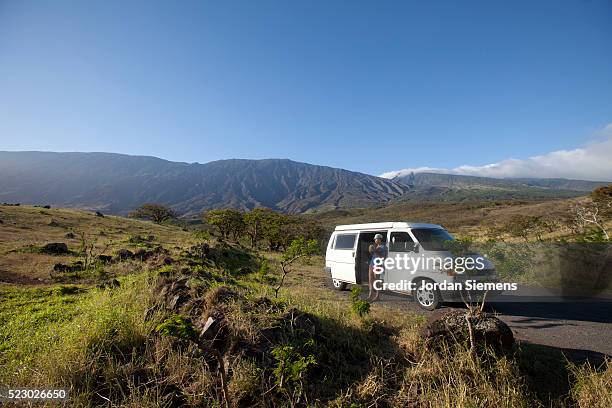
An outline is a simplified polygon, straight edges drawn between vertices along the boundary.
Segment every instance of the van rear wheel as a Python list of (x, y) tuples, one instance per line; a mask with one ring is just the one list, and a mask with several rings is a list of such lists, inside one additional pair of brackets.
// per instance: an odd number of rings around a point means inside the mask
[(434, 284), (433, 280), (427, 279), (422, 279), (416, 282), (416, 288), (413, 292), (413, 297), (414, 299), (422, 309), (432, 311), (438, 308), (441, 304), (441, 296), (438, 290), (434, 288), (422, 288), (422, 282)]
[(340, 281), (336, 279), (332, 279), (332, 283), (335, 290), (342, 291), (346, 290), (347, 284), (348, 283)]

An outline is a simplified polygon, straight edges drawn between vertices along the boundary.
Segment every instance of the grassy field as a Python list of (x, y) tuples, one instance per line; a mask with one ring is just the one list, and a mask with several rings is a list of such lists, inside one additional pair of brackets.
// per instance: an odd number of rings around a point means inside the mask
[[(0, 276), (0, 281), (8, 283), (31, 284), (46, 284), (53, 283), (50, 273), (57, 262), (68, 263), (78, 259), (74, 254), (79, 252), (84, 242), (88, 245), (94, 245), (94, 253), (114, 254), (120, 249), (136, 250), (148, 246), (160, 245), (172, 252), (176, 252), (194, 242), (191, 234), (173, 226), (158, 225), (148, 222), (113, 216), (100, 217), (93, 213), (68, 209), (48, 209), (26, 206), (0, 206)], [(37, 251), (42, 245), (54, 242), (66, 243), (71, 253), (60, 256), (50, 255)]]
[[(318, 255), (295, 265), (276, 298), (274, 289), (279, 281), (279, 254), (250, 249), (171, 226), (69, 210), (1, 206), (0, 211), (0, 373), (0, 383), (18, 387), (66, 387), (71, 395), (67, 406), (314, 406), (359, 407), (390, 406), (477, 407), (554, 406), (607, 407), (612, 405), (612, 366), (597, 367), (569, 364), (558, 351), (522, 345), (503, 355), (473, 356), (463, 344), (449, 345), (437, 352), (428, 352), (419, 331), (425, 321), (422, 315), (398, 312), (377, 303), (363, 317), (355, 313), (348, 297), (329, 290), (322, 271), (322, 258)], [(54, 264), (80, 261), (81, 232), (97, 254), (114, 256), (112, 263), (96, 263), (89, 269), (60, 282), (52, 274)], [(155, 251), (160, 246), (167, 252), (145, 260), (116, 258), (121, 249)], [(43, 254), (39, 249), (49, 242), (66, 242), (70, 253), (62, 255)], [(442, 206), (431, 211), (444, 214)], [(510, 206), (502, 211), (514, 211), (517, 207)], [(198, 252), (206, 242), (205, 254)]]

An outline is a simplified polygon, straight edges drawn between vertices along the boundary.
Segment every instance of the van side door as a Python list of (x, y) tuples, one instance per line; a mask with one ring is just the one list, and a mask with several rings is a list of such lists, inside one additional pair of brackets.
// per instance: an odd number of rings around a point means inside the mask
[(413, 269), (413, 265), (412, 258), (420, 256), (415, 251), (415, 242), (411, 234), (406, 230), (391, 230), (389, 233), (388, 245), (389, 253), (388, 257), (398, 261), (385, 268), (385, 282), (398, 284), (402, 281), (410, 282), (414, 278)]
[(355, 283), (355, 258), (358, 233), (356, 232), (341, 232), (334, 236), (334, 241), (331, 245), (327, 261), (331, 270), (332, 278), (340, 280), (344, 282)]

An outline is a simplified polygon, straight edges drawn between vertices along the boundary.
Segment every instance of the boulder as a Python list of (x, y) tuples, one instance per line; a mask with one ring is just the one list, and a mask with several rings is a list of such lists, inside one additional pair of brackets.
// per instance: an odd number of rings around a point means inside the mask
[(84, 265), (83, 261), (79, 260), (75, 261), (70, 264), (56, 263), (53, 268), (53, 272), (58, 273), (69, 273), (78, 272), (84, 270)]
[(103, 282), (97, 285), (97, 288), (102, 289), (112, 289), (117, 288), (121, 286), (119, 281), (117, 279), (113, 278), (113, 279)]
[(138, 248), (133, 254), (135, 259), (143, 261), (147, 259), (148, 257), (148, 251), (142, 248)]
[(107, 264), (112, 262), (112, 256), (106, 255), (102, 255), (102, 254), (97, 256), (97, 260), (101, 263), (103, 264)]
[(287, 328), (292, 332), (298, 332), (300, 336), (307, 337), (313, 337), (320, 329), (318, 320), (313, 316), (307, 313), (301, 311), (295, 308), (290, 308), (281, 319), (285, 324)]
[(206, 305), (211, 308), (219, 305), (220, 304), (224, 304), (238, 297), (238, 293), (230, 287), (226, 286), (218, 286), (211, 289), (206, 293), (205, 300)]
[(206, 321), (205, 321), (203, 326), (200, 332), (200, 338), (206, 340), (213, 340), (216, 336), (216, 335), (219, 330), (219, 321), (215, 319), (210, 315)]
[[(451, 345), (455, 343), (459, 343), (469, 345), (469, 333), (468, 324), (466, 318), (468, 311), (461, 309), (439, 309), (433, 312), (428, 318), (427, 323), (421, 331), (421, 335), (427, 340), (428, 347), (432, 349), (437, 349), (444, 343)], [(474, 341), (477, 346), (485, 346), (499, 352), (511, 349), (514, 343), (514, 337), (510, 328), (502, 321), (492, 314), (488, 313), (480, 313), (470, 317), (474, 335)]]
[(131, 250), (125, 249), (119, 249), (116, 254), (116, 258), (118, 261), (122, 261), (135, 258), (134, 257), (134, 255)]
[(57, 243), (48, 243), (44, 245), (41, 249), (41, 252), (52, 255), (62, 255), (69, 254), (68, 246), (64, 243), (55, 242)]
[(159, 297), (163, 300), (163, 304), (166, 309), (177, 311), (191, 299), (189, 278), (185, 276), (174, 279), (162, 279), (158, 286), (157, 291)]
[(53, 268), (53, 271), (56, 272), (64, 273), (69, 272), (74, 272), (75, 270), (75, 266), (73, 265), (68, 265), (60, 263), (56, 263)]
[[(134, 258), (142, 261), (146, 261), (150, 259), (161, 260), (169, 256), (169, 251), (161, 246), (158, 246), (149, 250), (142, 248), (139, 249), (134, 252)], [(163, 262), (159, 262), (157, 263), (166, 264)]]
[(157, 247), (145, 252), (144, 256), (140, 259), (145, 260), (149, 263), (151, 267), (160, 267), (166, 265), (170, 265), (174, 263), (174, 259), (169, 256), (169, 251), (161, 246), (157, 246)]

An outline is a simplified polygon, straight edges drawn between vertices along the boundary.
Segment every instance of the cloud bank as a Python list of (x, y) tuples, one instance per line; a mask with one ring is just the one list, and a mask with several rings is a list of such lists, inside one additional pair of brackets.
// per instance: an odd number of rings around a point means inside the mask
[(602, 131), (598, 132), (601, 138), (578, 149), (553, 151), (544, 155), (535, 156), (524, 159), (508, 159), (495, 163), (478, 166), (464, 165), (453, 168), (437, 168), (429, 167), (409, 168), (384, 173), (379, 177), (390, 178), (407, 175), (412, 172), (417, 173), (427, 172), (438, 173), (489, 177), (500, 178), (519, 178), (523, 177), (546, 178), (562, 178), (601, 181), (612, 181), (612, 123), (609, 123)]

